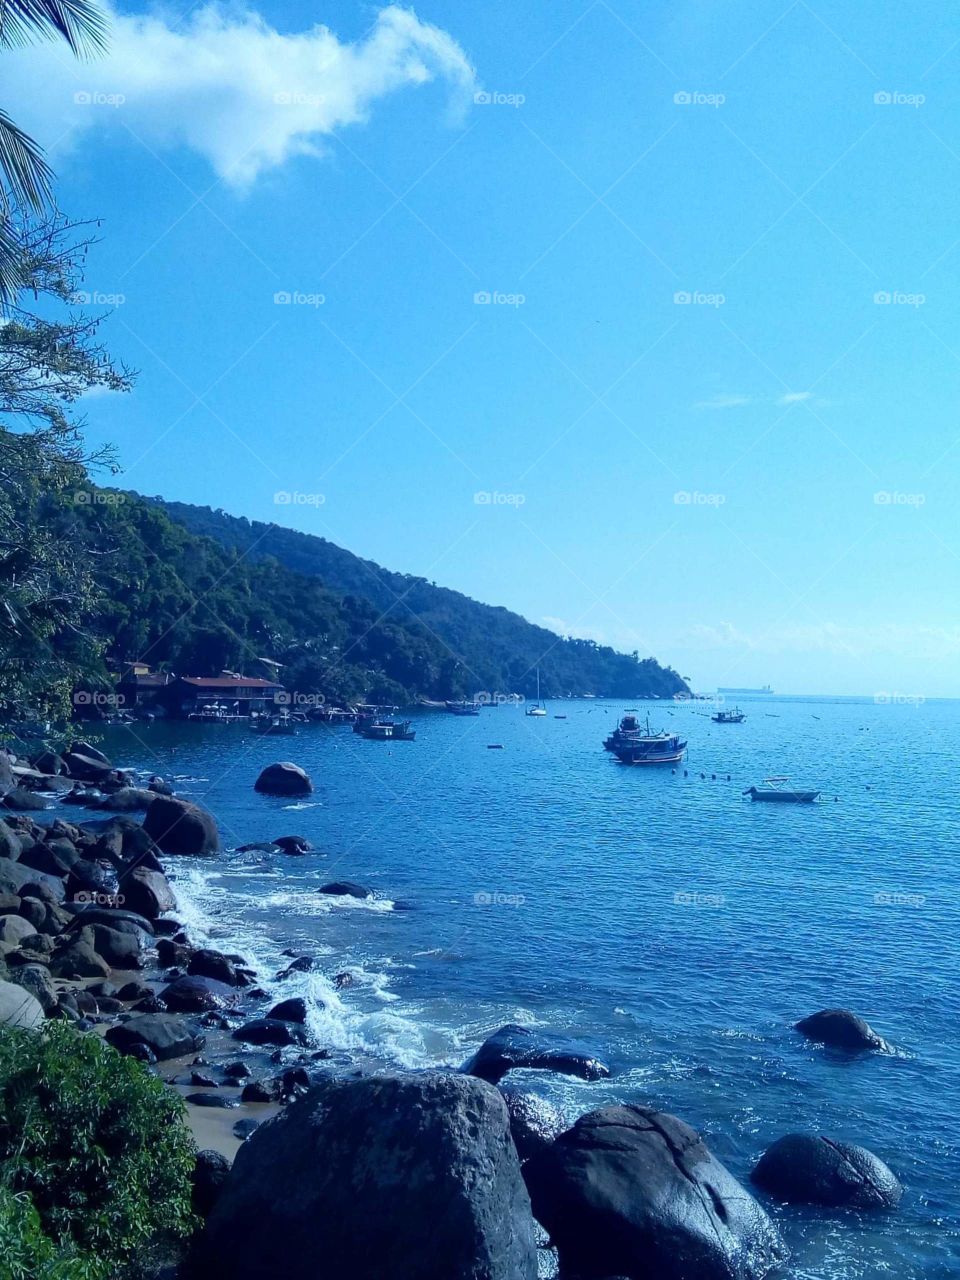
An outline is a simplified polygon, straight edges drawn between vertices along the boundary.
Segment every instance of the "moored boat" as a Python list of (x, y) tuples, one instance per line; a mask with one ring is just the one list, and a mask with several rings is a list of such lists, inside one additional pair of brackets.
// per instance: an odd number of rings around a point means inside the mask
[(640, 735), (642, 731), (637, 716), (633, 714), (625, 714), (621, 719), (618, 725), (603, 742), (604, 750), (613, 751), (620, 745)]
[(629, 735), (611, 748), (621, 764), (633, 765), (660, 764), (678, 763), (682, 760), (687, 746), (687, 741), (676, 734), (672, 734), (665, 731), (651, 732), (648, 717), (645, 728)]
[(480, 715), (480, 704), (463, 700), (458, 702), (450, 701), (446, 701), (446, 709), (453, 714), (458, 716), (477, 717)]
[(371, 740), (390, 741), (415, 741), (416, 732), (411, 726), (411, 721), (399, 721), (377, 718), (371, 723), (365, 724), (360, 731), (363, 737)]
[(737, 707), (730, 710), (721, 709), (710, 718), (716, 723), (723, 724), (737, 724), (741, 723), (746, 719), (746, 715)]

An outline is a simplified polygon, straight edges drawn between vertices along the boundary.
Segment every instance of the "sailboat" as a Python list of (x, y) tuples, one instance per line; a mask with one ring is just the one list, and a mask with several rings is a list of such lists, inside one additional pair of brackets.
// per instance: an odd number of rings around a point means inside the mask
[(537, 700), (535, 705), (527, 708), (526, 713), (527, 716), (545, 717), (548, 714), (541, 702), (540, 693), (540, 674), (538, 665), (537, 670)]

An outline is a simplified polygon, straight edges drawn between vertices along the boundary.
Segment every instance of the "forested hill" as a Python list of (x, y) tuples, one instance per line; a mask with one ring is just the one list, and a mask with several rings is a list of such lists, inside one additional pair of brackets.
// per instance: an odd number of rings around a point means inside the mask
[(211, 538), (224, 547), (254, 561), (272, 559), (296, 573), (320, 582), (330, 592), (370, 602), (384, 620), (433, 634), (448, 651), (444, 697), (459, 691), (519, 692), (533, 698), (536, 691), (536, 669), (539, 664), (543, 696), (594, 694), (600, 696), (635, 697), (655, 694), (665, 698), (688, 688), (676, 672), (652, 659), (623, 654), (589, 640), (564, 639), (502, 607), (487, 605), (413, 575), (396, 573), (357, 556), (323, 538), (202, 507), (156, 499), (171, 518), (195, 534)]

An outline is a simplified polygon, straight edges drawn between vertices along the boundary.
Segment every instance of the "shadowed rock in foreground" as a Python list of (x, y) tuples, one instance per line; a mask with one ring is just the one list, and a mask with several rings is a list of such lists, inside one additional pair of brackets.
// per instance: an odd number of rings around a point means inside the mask
[(524, 1172), (535, 1213), (557, 1247), (562, 1275), (592, 1280), (620, 1277), (633, 1280), (758, 1280), (787, 1258), (787, 1251), (776, 1227), (758, 1203), (709, 1151), (697, 1132), (676, 1117), (639, 1106), (610, 1107), (585, 1115), (548, 1148), (525, 1163)]
[(227, 1275), (233, 1280), (256, 1280), (275, 1275), (288, 1280), (316, 1280), (320, 1276), (361, 1280), (537, 1280), (537, 1261), (533, 1222), (503, 1099), (487, 1084), (464, 1076), (427, 1073), (326, 1082), (316, 1087), (275, 1118), (261, 1125), (242, 1146), (197, 1248), (196, 1276)]

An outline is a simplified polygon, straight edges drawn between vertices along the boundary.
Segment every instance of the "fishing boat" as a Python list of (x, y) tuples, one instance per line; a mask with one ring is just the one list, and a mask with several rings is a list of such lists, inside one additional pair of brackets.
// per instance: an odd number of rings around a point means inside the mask
[(741, 723), (746, 719), (746, 715), (737, 707), (731, 710), (720, 710), (710, 718), (716, 723), (721, 724), (737, 724)]
[(814, 803), (820, 795), (820, 790), (802, 789), (788, 786), (789, 776), (779, 775), (766, 778), (760, 787), (752, 786), (741, 794), (750, 796), (752, 801), (791, 803)]
[(620, 763), (634, 765), (679, 763), (682, 759), (688, 743), (678, 735), (664, 731), (652, 732), (647, 718), (645, 728), (617, 743), (612, 749)]
[(460, 702), (446, 701), (446, 709), (451, 713), (458, 716), (479, 717), (480, 713), (480, 705), (475, 702), (469, 702), (465, 700), (458, 701)]
[(252, 725), (252, 732), (267, 735), (295, 735), (297, 731), (296, 724), (289, 715), (278, 715), (274, 716), (263, 716)]
[(612, 752), (620, 745), (639, 736), (643, 732), (636, 714), (625, 714), (621, 719), (618, 725), (603, 742), (604, 749)]
[(545, 717), (547, 712), (541, 701), (540, 692), (540, 674), (538, 666), (536, 671), (537, 679), (537, 697), (536, 704), (526, 709), (526, 715), (533, 717)]
[(376, 718), (373, 722), (365, 725), (361, 731), (363, 737), (370, 740), (389, 741), (414, 741), (417, 732), (411, 727), (411, 722)]

